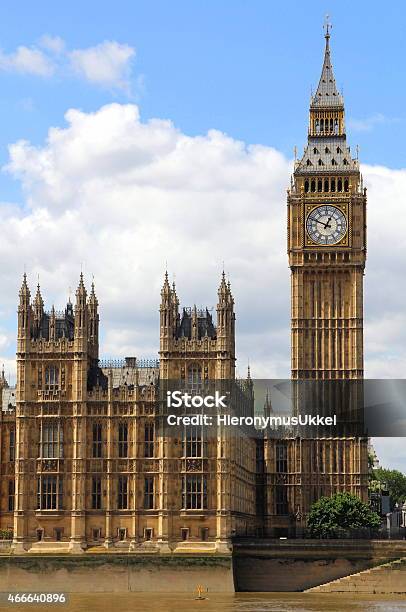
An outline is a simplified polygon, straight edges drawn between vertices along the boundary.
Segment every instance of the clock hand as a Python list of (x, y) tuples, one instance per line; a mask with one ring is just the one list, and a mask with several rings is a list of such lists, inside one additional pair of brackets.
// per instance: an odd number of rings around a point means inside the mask
[(331, 218), (330, 216), (327, 222), (328, 223), (325, 223), (321, 221), (316, 219), (316, 223), (318, 223), (322, 225), (327, 229), (327, 228), (331, 228), (330, 221), (332, 220), (332, 216)]
[(322, 225), (326, 228), (329, 227), (328, 222), (327, 224), (321, 221), (317, 220), (315, 220), (317, 224), (318, 223)]

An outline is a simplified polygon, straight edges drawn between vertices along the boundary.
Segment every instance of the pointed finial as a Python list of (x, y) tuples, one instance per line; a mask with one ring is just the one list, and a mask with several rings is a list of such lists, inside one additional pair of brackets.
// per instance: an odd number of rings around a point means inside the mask
[(325, 31), (325, 37), (328, 43), (328, 39), (330, 38), (330, 32), (332, 28), (332, 25), (330, 21), (330, 16), (327, 14), (326, 13), (325, 20), (323, 27)]
[(294, 161), (298, 160), (297, 159), (297, 147), (295, 144), (294, 149)]
[(171, 293), (171, 290), (169, 282), (168, 272), (169, 271), (165, 270), (164, 278), (164, 282), (161, 291), (161, 296), (164, 297), (164, 296), (169, 297)]
[(20, 298), (24, 298), (29, 301), (30, 297), (30, 293), (27, 282), (27, 275), (25, 271), (24, 270), (22, 286), (19, 293), (20, 297)]
[(78, 288), (77, 287), (76, 294), (77, 298), (80, 296), (86, 298), (86, 291), (85, 287), (84, 282), (83, 272), (81, 270), (80, 276)]
[(359, 146), (357, 143), (356, 148), (356, 158), (358, 161), (359, 157)]

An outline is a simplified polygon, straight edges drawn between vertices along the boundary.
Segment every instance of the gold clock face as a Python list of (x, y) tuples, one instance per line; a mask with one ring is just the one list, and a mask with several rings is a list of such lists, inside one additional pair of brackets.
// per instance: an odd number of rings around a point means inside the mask
[(316, 244), (329, 246), (334, 245), (341, 241), (347, 233), (347, 220), (345, 215), (342, 210), (331, 204), (326, 204), (317, 207), (312, 210), (307, 217), (306, 224), (306, 229), (309, 237)]

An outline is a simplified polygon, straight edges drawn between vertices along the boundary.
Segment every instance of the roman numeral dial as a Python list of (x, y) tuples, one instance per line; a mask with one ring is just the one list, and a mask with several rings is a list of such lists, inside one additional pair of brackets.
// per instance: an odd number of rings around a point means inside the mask
[(337, 244), (344, 238), (347, 232), (347, 220), (344, 212), (335, 206), (328, 204), (314, 208), (308, 215), (306, 221), (306, 229), (308, 236), (315, 244), (328, 246)]

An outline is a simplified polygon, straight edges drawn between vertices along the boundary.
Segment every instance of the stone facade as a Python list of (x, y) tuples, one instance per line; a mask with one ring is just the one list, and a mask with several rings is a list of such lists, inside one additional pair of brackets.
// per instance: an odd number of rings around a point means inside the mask
[[(2, 414), (2, 499), (1, 526), (14, 528), (14, 550), (44, 550), (47, 542), (64, 542), (72, 552), (96, 545), (165, 552), (173, 550), (227, 551), (231, 535), (253, 533), (256, 527), (255, 506), (255, 440), (227, 433), (223, 427), (206, 441), (202, 428), (184, 429), (180, 438), (164, 434), (158, 417), (160, 409), (159, 383), (171, 378), (196, 391), (207, 381), (234, 379), (235, 359), (235, 321), (233, 296), (223, 274), (218, 292), (217, 325), (208, 311), (184, 308), (181, 314), (175, 288), (170, 286), (166, 275), (161, 294), (160, 360), (143, 362), (131, 357), (123, 361), (104, 362), (99, 360), (99, 324), (98, 303), (93, 285), (88, 295), (81, 275), (74, 306), (69, 302), (64, 312), (45, 312), (39, 286), (33, 301), (25, 277), (20, 292), (18, 318), (16, 411)], [(252, 382), (238, 381), (246, 410), (253, 411)]]

